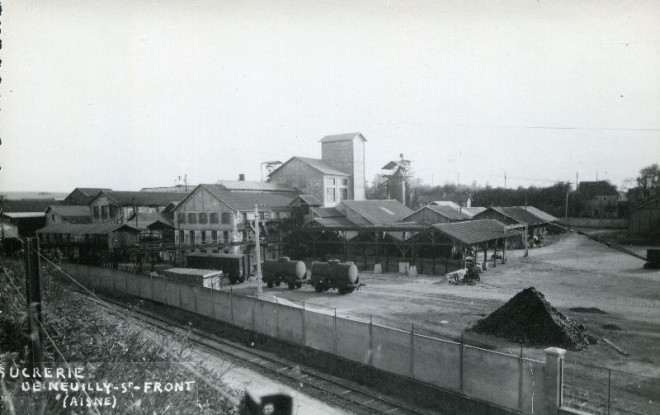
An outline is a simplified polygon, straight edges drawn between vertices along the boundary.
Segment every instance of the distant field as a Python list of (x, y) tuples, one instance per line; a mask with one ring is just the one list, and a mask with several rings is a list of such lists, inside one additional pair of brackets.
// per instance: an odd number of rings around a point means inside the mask
[(38, 192), (16, 191), (0, 191), (0, 195), (4, 196), (8, 199), (12, 200), (25, 199), (63, 199), (69, 194), (64, 192)]

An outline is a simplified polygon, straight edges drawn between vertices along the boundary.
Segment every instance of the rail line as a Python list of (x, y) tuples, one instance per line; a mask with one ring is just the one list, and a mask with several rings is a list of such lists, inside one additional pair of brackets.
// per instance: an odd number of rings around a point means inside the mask
[[(398, 415), (422, 415), (437, 414), (438, 412), (424, 410), (408, 406), (386, 396), (375, 393), (362, 386), (350, 381), (334, 377), (309, 368), (304, 368), (299, 365), (290, 363), (283, 359), (271, 356), (268, 353), (242, 346), (197, 329), (192, 329), (188, 337), (188, 341), (230, 356), (240, 361), (246, 366), (259, 369), (270, 377), (282, 380), (286, 383), (306, 386), (330, 396), (346, 409), (354, 411), (359, 407), (362, 413), (368, 413)], [(143, 310), (132, 309), (131, 316), (135, 319), (169, 333), (176, 333), (178, 329), (186, 331), (190, 328), (179, 323)], [(128, 309), (123, 303), (103, 297), (103, 301), (87, 296), (93, 301), (109, 309), (113, 308)]]

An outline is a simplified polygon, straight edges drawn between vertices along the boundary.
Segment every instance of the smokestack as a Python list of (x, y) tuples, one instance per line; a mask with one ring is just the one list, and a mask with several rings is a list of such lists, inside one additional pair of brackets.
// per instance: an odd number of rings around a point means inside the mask
[(245, 181), (245, 174), (239, 174), (238, 180), (241, 181)]

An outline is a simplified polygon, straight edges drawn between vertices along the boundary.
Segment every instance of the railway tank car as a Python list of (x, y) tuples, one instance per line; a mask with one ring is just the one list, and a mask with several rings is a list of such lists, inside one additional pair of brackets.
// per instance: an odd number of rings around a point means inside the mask
[(337, 289), (340, 294), (345, 294), (353, 292), (359, 285), (359, 278), (357, 266), (352, 263), (342, 263), (338, 260), (331, 260), (327, 262), (313, 262), (311, 266), (311, 275), (310, 282), (316, 292), (326, 291), (329, 289)]
[(303, 280), (306, 279), (306, 267), (304, 262), (300, 261), (293, 261), (288, 257), (281, 257), (275, 260), (265, 260), (262, 267), (262, 279), (270, 289), (275, 285), (278, 286), (282, 283), (287, 283), (289, 289), (300, 288), (302, 287)]

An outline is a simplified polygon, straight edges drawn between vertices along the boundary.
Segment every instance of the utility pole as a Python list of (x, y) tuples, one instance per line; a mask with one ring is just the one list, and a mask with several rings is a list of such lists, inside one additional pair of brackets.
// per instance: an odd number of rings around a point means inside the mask
[(504, 188), (506, 191), (507, 187), (507, 178), (506, 171), (507, 170), (503, 169), (504, 173)]
[(42, 374), (43, 356), (43, 336), (42, 302), (40, 274), (39, 242), (37, 238), (26, 238), (24, 245), (24, 263), (26, 287), (27, 329), (29, 344), (29, 358), (32, 369), (39, 368)]
[(258, 205), (254, 205), (255, 224), (254, 228), (255, 238), (256, 262), (257, 268), (257, 289), (258, 297), (262, 297), (262, 283), (261, 262), (260, 243), (260, 239), (259, 216)]
[(568, 182), (568, 186), (566, 194), (565, 209), (565, 221), (568, 226), (568, 212), (569, 200), (570, 186), (570, 182)]

